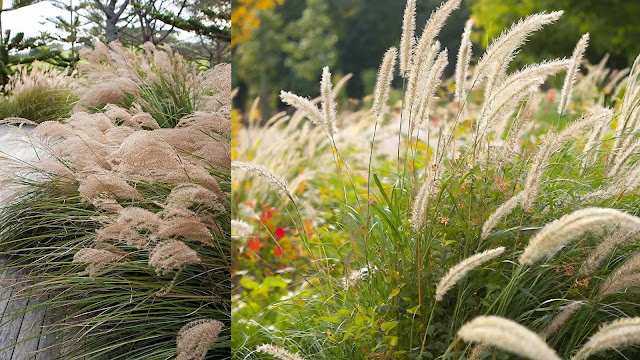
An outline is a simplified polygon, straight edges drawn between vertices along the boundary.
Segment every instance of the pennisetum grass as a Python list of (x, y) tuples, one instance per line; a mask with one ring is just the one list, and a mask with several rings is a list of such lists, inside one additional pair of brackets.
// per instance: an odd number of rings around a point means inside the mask
[[(534, 14), (521, 20), (497, 37), (476, 60), (471, 55), (472, 22), (465, 24), (454, 79), (442, 81), (448, 53), (437, 38), (447, 19), (460, 5), (460, 0), (445, 1), (431, 15), (418, 39), (414, 38), (416, 2), (406, 1), (401, 39), (383, 55), (370, 109), (347, 111), (337, 102), (327, 67), (323, 71), (319, 99), (306, 99), (282, 90), (280, 100), (296, 109), (290, 114), (280, 113), (260, 126), (251, 114), (247, 126), (237, 125), (234, 168), (245, 170), (234, 174), (234, 273), (232, 345), (235, 359), (252, 359), (267, 353), (277, 358), (401, 359), (506, 358), (557, 359), (612, 349), (632, 359), (638, 353), (629, 340), (577, 349), (599, 337), (598, 327), (622, 317), (640, 317), (640, 306), (630, 298), (640, 283), (637, 270), (638, 175), (637, 149), (640, 59), (626, 75), (608, 74), (603, 61), (583, 77), (577, 75), (588, 40), (588, 34), (579, 39), (572, 56), (532, 64), (510, 72), (509, 68), (519, 49), (534, 32), (559, 20), (564, 11)], [(567, 72), (560, 101), (545, 96), (539, 88), (550, 78)], [(398, 73), (403, 78), (402, 105), (389, 104), (392, 77)], [(596, 84), (610, 83), (607, 100), (589, 107), (576, 99), (600, 99)], [(549, 108), (559, 109), (553, 118), (544, 115)], [(274, 189), (294, 201), (274, 195)], [(615, 97), (613, 87), (624, 83)]]

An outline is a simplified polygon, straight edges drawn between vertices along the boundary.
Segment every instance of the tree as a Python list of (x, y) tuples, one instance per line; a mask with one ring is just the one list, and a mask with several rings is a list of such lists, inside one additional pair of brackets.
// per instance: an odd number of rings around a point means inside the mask
[[(90, 21), (96, 24), (104, 31), (106, 44), (118, 39), (118, 32), (122, 29), (130, 25), (132, 21), (132, 16), (130, 15), (125, 18), (123, 16), (129, 4), (130, 0), (91, 0), (87, 8), (88, 14), (84, 15)], [(117, 24), (124, 22), (126, 23), (120, 26)]]
[(70, 56), (64, 60), (68, 61), (71, 69), (75, 68), (77, 61), (79, 61), (79, 55), (77, 49), (78, 41), (86, 43), (90, 42), (88, 38), (81, 39), (79, 36), (81, 26), (85, 24), (81, 22), (79, 12), (89, 5), (85, 2), (81, 2), (77, 5), (74, 6), (73, 0), (70, 0), (69, 4), (59, 1), (53, 1), (54, 6), (69, 12), (69, 21), (62, 16), (56, 16), (56, 18), (48, 18), (49, 21), (55, 24), (56, 28), (68, 35), (64, 36), (57, 36), (57, 40), (68, 43), (71, 47), (70, 52)]
[[(50, 48), (46, 45), (46, 41), (50, 38), (45, 34), (39, 38), (35, 37), (25, 38), (24, 33), (20, 32), (12, 37), (10, 30), (5, 30), (5, 36), (0, 36), (0, 84), (2, 88), (2, 94), (7, 95), (5, 86), (9, 80), (9, 76), (17, 72), (16, 65), (28, 65), (36, 61), (43, 61), (52, 63), (55, 65), (59, 65), (56, 60), (60, 54), (59, 50)], [(25, 55), (20, 55), (17, 53), (24, 50), (30, 50), (29, 54)]]
[(528, 61), (533, 58), (543, 58), (569, 56), (581, 35), (586, 32), (590, 32), (590, 43), (585, 56), (592, 62), (598, 62), (608, 51), (611, 55), (609, 64), (614, 67), (625, 67), (631, 64), (640, 51), (640, 24), (636, 21), (640, 13), (640, 1), (612, 0), (473, 0), (471, 8), (475, 21), (475, 25), (484, 29), (484, 34), (476, 38), (485, 46), (488, 41), (498, 35), (501, 30), (520, 18), (532, 13), (544, 11), (566, 10), (559, 22), (548, 27), (533, 36), (529, 44), (523, 48), (521, 60)]

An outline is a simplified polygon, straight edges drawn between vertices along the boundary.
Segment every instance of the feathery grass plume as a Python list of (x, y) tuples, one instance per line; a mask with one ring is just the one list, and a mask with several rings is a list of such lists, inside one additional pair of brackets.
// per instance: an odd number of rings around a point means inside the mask
[(172, 207), (177, 208), (187, 209), (195, 207), (207, 209), (215, 214), (220, 214), (225, 211), (224, 206), (220, 201), (217, 195), (212, 191), (202, 186), (194, 184), (187, 184), (174, 187), (166, 200), (166, 204)]
[(583, 160), (582, 164), (582, 168), (585, 169), (589, 166), (593, 165), (597, 159), (597, 148), (604, 135), (606, 135), (607, 129), (607, 122), (602, 122), (594, 126), (584, 147), (583, 152), (586, 154)]
[(449, 270), (440, 281), (436, 288), (435, 297), (436, 301), (441, 301), (446, 292), (450, 289), (462, 278), (469, 272), (486, 262), (499, 256), (505, 251), (505, 247), (499, 247), (494, 249), (488, 250), (471, 256), (463, 260)]
[(464, 340), (470, 342), (477, 342), (489, 344), (508, 352), (534, 360), (559, 360), (561, 359), (552, 348), (549, 347), (538, 335), (512, 320), (496, 316), (479, 316), (464, 324), (458, 331), (458, 336)]
[(471, 83), (474, 84), (484, 78), (488, 79), (485, 89), (485, 94), (490, 94), (494, 84), (499, 83), (499, 79), (503, 77), (506, 72), (508, 65), (514, 57), (519, 47), (527, 40), (531, 33), (540, 29), (546, 25), (557, 21), (564, 11), (557, 11), (547, 14), (543, 12), (528, 16), (513, 25), (509, 30), (504, 32), (489, 45), (475, 68)]
[(417, 43), (416, 50), (411, 62), (411, 72), (418, 71), (423, 67), (423, 63), (426, 58), (428, 58), (428, 52), (434, 42), (435, 37), (439, 34), (446, 20), (454, 10), (459, 8), (461, 0), (448, 0), (440, 5), (430, 16)]
[(612, 232), (605, 240), (601, 241), (596, 248), (591, 254), (583, 263), (579, 271), (579, 275), (585, 277), (593, 274), (595, 270), (599, 267), (602, 262), (614, 249), (617, 246), (630, 243), (634, 241), (640, 232), (636, 231), (629, 231), (626, 229), (617, 229)]
[(522, 191), (512, 197), (497, 208), (487, 219), (484, 223), (481, 230), (481, 240), (484, 240), (500, 221), (503, 217), (512, 211), (524, 198), (526, 194)]
[[(502, 150), (500, 157), (503, 161), (505, 163), (511, 162), (514, 157), (519, 154), (518, 142), (526, 130), (526, 125), (532, 122), (531, 112), (528, 107), (523, 107), (514, 120), (506, 136), (505, 142), (503, 143)], [(531, 98), (524, 100), (529, 103), (531, 102)]]
[[(546, 61), (539, 64), (529, 65), (509, 76), (492, 90), (492, 93), (485, 97), (480, 114), (477, 121), (478, 133), (483, 136), (494, 130), (496, 123), (502, 123), (504, 118), (513, 111), (513, 107), (524, 98), (534, 91), (549, 77), (563, 70), (570, 64), (570, 60), (560, 59), (550, 61)], [(496, 131), (498, 135), (502, 135), (503, 129)]]
[(399, 64), (401, 76), (406, 78), (407, 74), (411, 67), (413, 53), (413, 49), (415, 44), (415, 39), (414, 35), (415, 29), (415, 15), (416, 11), (415, 6), (415, 0), (408, 0), (404, 12), (402, 30), (400, 45), (400, 64)]
[(619, 319), (604, 325), (593, 335), (592, 335), (587, 343), (583, 345), (575, 355), (570, 360), (580, 360), (585, 359), (594, 354), (603, 350), (610, 349), (616, 349), (640, 343), (640, 318), (627, 318)]
[(601, 297), (606, 295), (623, 291), (629, 287), (638, 285), (640, 282), (640, 253), (637, 253), (628, 259), (612, 273), (608, 277), (601, 286), (599, 294)]
[(419, 94), (421, 88), (424, 83), (426, 78), (433, 67), (433, 62), (440, 50), (440, 41), (435, 41), (432, 45), (428, 53), (424, 54), (424, 58), (422, 62), (423, 66), (419, 69), (414, 70), (412, 69), (409, 75), (407, 86), (404, 96), (403, 113), (403, 117), (408, 119), (410, 114), (415, 116), (416, 110), (419, 105), (422, 94)]
[(638, 119), (640, 112), (638, 105), (640, 101), (640, 54), (634, 62), (629, 75), (618, 118), (618, 122), (614, 138), (615, 140), (612, 148), (617, 151), (611, 151), (608, 160), (609, 167), (616, 162), (619, 153), (624, 151), (629, 145), (633, 137), (629, 133), (636, 127), (636, 131), (640, 130), (633, 124), (639, 124)]
[(523, 264), (531, 265), (544, 257), (550, 258), (563, 247), (570, 242), (588, 231), (618, 224), (621, 228), (625, 228), (633, 230), (640, 229), (640, 218), (634, 216), (618, 210), (606, 208), (597, 208), (593, 207), (575, 211), (551, 222), (544, 226), (535, 236), (531, 238), (528, 245), (519, 258), (519, 262)]
[(30, 66), (18, 65), (15, 73), (8, 76), (8, 80), (5, 86), (5, 91), (15, 97), (34, 88), (58, 89), (62, 88), (66, 88), (72, 85), (69, 80), (75, 75), (76, 70), (69, 77), (65, 75), (67, 69), (62, 71), (45, 63), (34, 61)]
[(87, 264), (86, 271), (90, 278), (94, 278), (107, 271), (110, 266), (118, 263), (123, 258), (123, 254), (117, 254), (110, 251), (101, 249), (86, 248), (78, 251), (73, 258), (73, 262)]
[(599, 123), (608, 121), (613, 115), (613, 110), (609, 109), (602, 109), (601, 111), (595, 112), (584, 116), (574, 122), (558, 134), (550, 132), (546, 135), (544, 140), (538, 151), (534, 157), (526, 177), (524, 189), (526, 195), (522, 202), (523, 208), (526, 210), (530, 209), (539, 192), (541, 182), (544, 171), (548, 165), (549, 159), (554, 152), (559, 149), (568, 141), (575, 138), (588, 129)]
[(176, 360), (204, 360), (208, 351), (211, 346), (218, 338), (221, 331), (224, 325), (221, 321), (206, 319), (201, 319), (190, 322), (181, 328), (176, 339), (177, 351), (177, 356)]
[(431, 195), (431, 190), (436, 180), (436, 175), (431, 166), (426, 166), (424, 175), (422, 179), (420, 188), (414, 200), (410, 222), (416, 233), (420, 231), (424, 225), (426, 220), (426, 214), (429, 198)]
[(612, 95), (612, 90), (619, 85), (625, 81), (623, 81), (630, 72), (631, 68), (626, 68), (621, 70), (617, 70), (613, 73), (611, 75), (609, 82), (605, 86), (603, 90), (606, 94), (611, 94), (613, 98), (617, 98), (615, 91)]
[(291, 93), (282, 90), (280, 93), (280, 97), (283, 102), (289, 105), (294, 107), (298, 110), (305, 114), (308, 119), (313, 123), (321, 127), (328, 135), (331, 134), (331, 131), (322, 112), (309, 100)]
[(473, 22), (472, 18), (466, 22), (464, 31), (462, 35), (461, 43), (458, 54), (455, 75), (455, 91), (454, 95), (457, 102), (462, 102), (466, 97), (466, 83), (468, 75), (468, 70), (472, 52), (472, 45), (470, 38)]
[(169, 240), (159, 244), (153, 249), (149, 255), (149, 265), (155, 268), (157, 274), (162, 275), (166, 274), (169, 272), (183, 269), (185, 266), (193, 264), (199, 264), (201, 260), (197, 253), (183, 242), (176, 240)]
[(189, 242), (199, 242), (205, 244), (212, 245), (214, 238), (211, 231), (207, 227), (194, 212), (185, 209), (180, 207), (171, 207), (167, 206), (163, 214), (163, 218), (154, 234), (158, 237), (166, 239), (173, 238), (180, 238)]
[(128, 226), (137, 231), (153, 231), (159, 224), (160, 218), (157, 214), (142, 208), (134, 206), (127, 206), (120, 211), (116, 223), (123, 225)]
[(233, 160), (231, 168), (233, 170), (241, 170), (249, 173), (253, 175), (264, 179), (272, 185), (279, 192), (283, 195), (293, 199), (293, 196), (288, 189), (288, 185), (286, 181), (282, 178), (278, 176), (264, 166), (248, 162), (234, 161)]
[(420, 100), (417, 110), (414, 114), (414, 121), (411, 122), (410, 133), (412, 135), (416, 125), (420, 126), (429, 113), (430, 106), (438, 86), (441, 82), (441, 78), (445, 68), (448, 63), (448, 52), (446, 48), (440, 52), (428, 74), (424, 81), (419, 85), (418, 96)]
[(143, 248), (147, 248), (149, 242), (148, 238), (140, 236), (140, 234), (131, 226), (115, 222), (109, 222), (104, 226), (96, 231), (96, 242), (103, 242), (110, 241), (123, 242), (129, 245), (135, 246), (141, 249)]
[(304, 360), (304, 358), (297, 354), (292, 353), (285, 349), (279, 346), (275, 345), (268, 344), (264, 344), (257, 347), (255, 351), (268, 354), (280, 360)]
[(78, 190), (83, 199), (88, 202), (91, 202), (98, 197), (105, 196), (121, 199), (125, 199), (142, 200), (142, 197), (135, 188), (130, 185), (123, 179), (113, 174), (101, 173), (97, 173), (79, 178), (79, 186)]
[(242, 220), (236, 219), (232, 219), (231, 222), (231, 228), (232, 236), (237, 237), (244, 237), (248, 236), (252, 234), (254, 230), (254, 227), (250, 224)]
[(548, 338), (552, 335), (564, 325), (585, 303), (581, 301), (576, 301), (565, 307), (561, 312), (556, 315), (549, 325), (539, 332), (539, 336), (544, 339)]
[(577, 72), (579, 71), (580, 63), (583, 57), (589, 41), (589, 33), (585, 33), (578, 42), (572, 54), (571, 63), (568, 68), (567, 72), (561, 92), (561, 96), (558, 108), (558, 114), (562, 115), (565, 113), (571, 100), (572, 89), (575, 84)]
[(328, 131), (329, 138), (330, 136), (332, 139), (336, 131), (336, 104), (333, 98), (331, 76), (331, 72), (330, 74), (329, 69), (326, 65), (323, 69), (320, 87), (321, 89), (322, 109), (322, 113), (324, 117), (324, 122)]
[(397, 51), (395, 47), (391, 47), (386, 52), (383, 58), (383, 60), (378, 73), (374, 94), (374, 99), (372, 107), (373, 112), (377, 117), (381, 117), (386, 112), (390, 89), (391, 83), (395, 66)]
[[(615, 177), (624, 167), (632, 156), (639, 153), (638, 149), (640, 148), (640, 142), (636, 141), (625, 148), (620, 148), (624, 151), (617, 151), (618, 155), (615, 162), (612, 167), (608, 170), (607, 175), (610, 177)], [(640, 116), (640, 110), (637, 115)]]

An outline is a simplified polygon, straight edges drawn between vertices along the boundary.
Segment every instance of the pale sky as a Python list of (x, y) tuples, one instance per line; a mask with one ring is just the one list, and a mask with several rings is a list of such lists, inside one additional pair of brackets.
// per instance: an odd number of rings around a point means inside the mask
[[(64, 17), (68, 22), (69, 13), (56, 7), (49, 2), (45, 1), (10, 11), (2, 13), (2, 28), (3, 34), (6, 29), (11, 29), (13, 35), (18, 32), (24, 32), (26, 37), (36, 36), (40, 35), (40, 31), (47, 31), (53, 35), (60, 35), (64, 36), (65, 34), (59, 34), (54, 24), (47, 20), (47, 18), (54, 18), (59, 15)], [(194, 38), (193, 34), (178, 30), (178, 38), (182, 40), (189, 40)], [(10, 7), (12, 0), (4, 0), (5, 8)], [(69, 0), (64, 0), (67, 4)]]
[[(58, 34), (54, 24), (48, 21), (47, 18), (54, 18), (59, 15), (68, 17), (69, 13), (56, 7), (48, 2), (42, 2), (18, 9), (2, 13), (2, 24), (3, 32), (7, 29), (11, 30), (13, 34), (20, 32), (24, 32), (27, 37), (40, 35), (40, 31), (47, 31), (54, 35)], [(5, 0), (5, 8), (11, 6), (11, 1)]]

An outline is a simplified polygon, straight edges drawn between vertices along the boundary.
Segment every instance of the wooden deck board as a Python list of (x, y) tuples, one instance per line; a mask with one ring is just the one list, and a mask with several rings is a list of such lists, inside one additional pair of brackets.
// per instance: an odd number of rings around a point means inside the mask
[[(6, 259), (0, 259), (0, 360), (25, 360), (29, 359), (44, 360), (58, 359), (59, 354), (55, 352), (51, 345), (56, 337), (56, 333), (46, 334), (52, 330), (51, 326), (55, 321), (55, 317), (51, 310), (43, 311), (29, 311), (25, 313), (26, 308), (33, 307), (47, 298), (42, 296), (28, 297), (22, 290), (26, 284), (20, 284), (20, 272), (14, 269), (6, 269)], [(40, 336), (45, 333), (44, 337)]]

